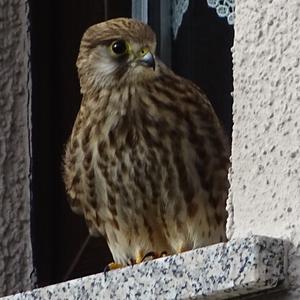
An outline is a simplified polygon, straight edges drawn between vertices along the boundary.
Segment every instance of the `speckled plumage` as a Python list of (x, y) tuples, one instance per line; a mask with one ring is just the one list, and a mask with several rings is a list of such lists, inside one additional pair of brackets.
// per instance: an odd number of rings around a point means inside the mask
[[(226, 217), (225, 204), (228, 186), (227, 175), (229, 153), (222, 129), (209, 101), (200, 89), (191, 82), (176, 75), (155, 57), (156, 69), (140, 63), (142, 58), (136, 54), (143, 48), (155, 55), (155, 35), (147, 25), (131, 19), (120, 18), (110, 20), (90, 27), (83, 36), (77, 63), (83, 99), (66, 151), (64, 162), (64, 179), (71, 206), (74, 211), (84, 215), (91, 234), (96, 235), (101, 234), (106, 238), (115, 262), (124, 265), (150, 252), (172, 254), (225, 240), (225, 221)], [(110, 44), (116, 40), (124, 40), (131, 46), (125, 55), (116, 57), (110, 50)]]

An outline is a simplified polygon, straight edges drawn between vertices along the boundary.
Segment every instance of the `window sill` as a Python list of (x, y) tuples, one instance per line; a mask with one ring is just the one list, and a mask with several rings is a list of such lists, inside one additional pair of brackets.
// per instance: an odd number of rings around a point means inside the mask
[(247, 238), (231, 240), (227, 243), (218, 244), (183, 253), (179, 255), (163, 258), (126, 268), (109, 272), (104, 277), (103, 273), (85, 277), (19, 294), (2, 298), (6, 300), (47, 299), (150, 299), (188, 299), (192, 298), (203, 299), (228, 299), (243, 295), (247, 295), (264, 291), (275, 291), (283, 288), (286, 277), (285, 272), (286, 268), (285, 264), (286, 258), (284, 243), (282, 240), (259, 236), (252, 236)]

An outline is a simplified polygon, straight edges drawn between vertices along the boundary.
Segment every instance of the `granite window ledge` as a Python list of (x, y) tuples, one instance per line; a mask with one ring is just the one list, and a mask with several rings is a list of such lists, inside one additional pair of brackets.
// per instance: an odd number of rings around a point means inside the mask
[(284, 241), (262, 236), (252, 236), (245, 238), (232, 240), (227, 243), (218, 244), (183, 253), (179, 255), (167, 257), (151, 261), (138, 265), (108, 272), (105, 277), (102, 273), (14, 295), (2, 298), (6, 300), (33, 299), (162, 299), (230, 299), (239, 296), (269, 291), (275, 291), (285, 287), (286, 254)]

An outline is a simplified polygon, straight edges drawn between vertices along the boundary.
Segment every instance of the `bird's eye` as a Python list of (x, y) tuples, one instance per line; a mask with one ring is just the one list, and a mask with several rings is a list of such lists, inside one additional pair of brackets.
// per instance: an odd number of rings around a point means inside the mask
[(127, 53), (128, 49), (127, 43), (123, 40), (118, 40), (114, 41), (111, 45), (111, 49), (114, 54), (118, 56), (122, 55), (126, 53)]

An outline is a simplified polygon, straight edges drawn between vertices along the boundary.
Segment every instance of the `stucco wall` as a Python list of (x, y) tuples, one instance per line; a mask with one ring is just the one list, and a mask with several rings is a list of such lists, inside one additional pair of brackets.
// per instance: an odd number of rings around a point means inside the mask
[(30, 236), (30, 192), (29, 188), (30, 172), (29, 136), (30, 124), (30, 91), (29, 42), (26, 0), (0, 0), (0, 128), (0, 296), (32, 287), (30, 276), (32, 269), (32, 260)]
[[(241, 237), (251, 233), (283, 238), (290, 240), (293, 246), (290, 252), (290, 262), (289, 273), (291, 284), (291, 291), (281, 294), (277, 299), (300, 299), (300, 0), (236, 0), (236, 12), (235, 33), (233, 53), (234, 67), (234, 94), (233, 117), (234, 123), (232, 153), (231, 194), (229, 200), (229, 215), (228, 233), (229, 237)], [(275, 295), (269, 298), (266, 299), (275, 299)]]

